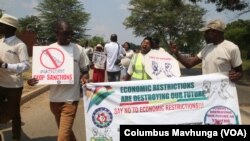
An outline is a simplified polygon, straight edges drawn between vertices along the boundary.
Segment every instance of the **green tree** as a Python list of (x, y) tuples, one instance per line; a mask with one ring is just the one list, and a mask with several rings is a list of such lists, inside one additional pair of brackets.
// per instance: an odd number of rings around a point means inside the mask
[(216, 8), (217, 11), (220, 12), (225, 10), (236, 11), (243, 11), (239, 13), (239, 16), (246, 13), (250, 12), (250, 1), (248, 0), (189, 0), (194, 3), (204, 1), (202, 2), (215, 4)]
[(90, 41), (92, 45), (93, 46), (97, 46), (95, 45), (100, 44), (104, 45), (104, 38), (99, 36), (93, 36)]
[(39, 31), (39, 29), (41, 21), (37, 16), (27, 16), (24, 18), (20, 18), (19, 21), (19, 30), (21, 31), (25, 30), (37, 32)]
[(79, 40), (79, 44), (82, 46), (85, 46), (86, 41), (88, 41), (88, 45), (92, 47), (97, 46), (95, 45), (100, 44), (104, 45), (104, 38), (100, 36), (93, 36), (92, 38), (88, 39), (82, 38)]
[[(4, 10), (0, 9), (0, 17), (2, 17), (3, 11)], [(0, 39), (4, 36), (0, 34)]]
[(2, 15), (3, 11), (4, 10), (0, 9), (0, 18)]
[(132, 42), (129, 42), (130, 46), (130, 49), (134, 51), (135, 53), (135, 51), (140, 49), (140, 44), (138, 45)]
[(41, 35), (41, 38), (45, 38), (49, 40), (51, 42), (55, 42), (54, 25), (55, 21), (59, 19), (65, 19), (69, 21), (71, 23), (74, 30), (73, 40), (76, 41), (85, 35), (86, 28), (85, 28), (91, 14), (84, 12), (84, 8), (82, 3), (81, 3), (77, 0), (42, 0), (35, 9), (39, 11), (40, 12), (39, 17), (40, 19), (41, 17), (41, 30), (45, 33)]
[(131, 8), (129, 8), (131, 15), (125, 19), (124, 24), (127, 28), (133, 28), (135, 36), (149, 36), (158, 37), (163, 45), (167, 46), (169, 40), (174, 40), (182, 46), (184, 42), (195, 47), (199, 46), (201, 42), (199, 42), (201, 37), (199, 33), (198, 36), (190, 36), (191, 33), (195, 34), (198, 30), (203, 24), (202, 17), (206, 11), (198, 6), (185, 3), (181, 0), (156, 0), (158, 1), (152, 0), (131, 0), (129, 4)]
[(233, 22), (227, 25), (225, 36), (225, 38), (233, 42), (238, 45), (242, 53), (243, 58), (250, 59), (250, 52), (249, 47), (250, 49), (250, 43), (249, 39), (250, 35), (250, 20), (239, 20), (234, 22)]

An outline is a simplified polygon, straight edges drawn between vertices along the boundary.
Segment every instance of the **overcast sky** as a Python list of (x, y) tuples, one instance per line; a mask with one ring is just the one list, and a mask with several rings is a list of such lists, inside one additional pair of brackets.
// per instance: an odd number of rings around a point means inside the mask
[[(91, 18), (87, 25), (88, 29), (87, 34), (94, 36), (96, 35), (104, 37), (105, 41), (109, 41), (109, 38), (112, 33), (116, 33), (118, 36), (118, 42), (122, 44), (126, 41), (132, 42), (136, 44), (140, 44), (143, 38), (141, 37), (135, 37), (133, 34), (132, 29), (125, 29), (125, 27), (122, 23), (124, 22), (125, 18), (129, 16), (131, 11), (127, 10), (129, 0), (79, 0), (84, 4), (85, 12), (90, 13)], [(39, 13), (34, 9), (41, 0), (0, 0), (0, 9), (6, 10), (3, 12), (10, 14), (19, 18), (22, 18), (28, 15), (36, 15)], [(212, 5), (205, 5), (208, 12), (204, 19), (204, 20), (208, 21), (219, 18), (227, 22), (231, 22), (235, 20), (236, 15), (231, 12), (227, 11), (219, 13), (215, 12), (215, 7)], [(250, 13), (240, 17), (241, 18), (246, 19), (250, 19)]]

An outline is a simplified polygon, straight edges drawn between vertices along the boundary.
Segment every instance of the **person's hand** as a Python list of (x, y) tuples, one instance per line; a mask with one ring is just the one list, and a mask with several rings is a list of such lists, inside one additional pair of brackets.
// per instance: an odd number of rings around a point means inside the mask
[(172, 54), (177, 54), (178, 52), (177, 46), (175, 42), (171, 41), (170, 40), (169, 46), (171, 55)]
[(122, 77), (123, 82), (124, 81), (128, 81), (131, 80), (131, 75), (130, 75), (127, 73), (126, 75)]
[(91, 64), (90, 67), (90, 69), (94, 69), (94, 64)]
[(242, 72), (236, 72), (235, 70), (231, 70), (230, 72), (229, 70), (229, 79), (234, 82), (238, 81), (242, 76), (243, 75)]
[(89, 82), (89, 74), (83, 74), (81, 78), (81, 82), (83, 86), (84, 85)]
[(27, 80), (27, 84), (31, 86), (32, 86), (36, 85), (39, 81), (39, 80), (35, 78), (30, 78), (32, 79)]
[(126, 76), (124, 76), (120, 79), (123, 81), (126, 81)]

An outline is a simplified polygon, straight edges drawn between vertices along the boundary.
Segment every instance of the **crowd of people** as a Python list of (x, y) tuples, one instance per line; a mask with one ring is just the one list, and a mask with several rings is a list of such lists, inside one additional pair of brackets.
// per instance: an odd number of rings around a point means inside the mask
[[(89, 69), (93, 69), (92, 82), (105, 82), (105, 72), (107, 72), (107, 78), (108, 82), (118, 81), (141, 80), (147, 80), (152, 78), (145, 72), (145, 65), (144, 56), (152, 50), (166, 51), (159, 46), (160, 40), (149, 37), (146, 37), (141, 41), (139, 53), (133, 51), (129, 42), (126, 42), (122, 45), (118, 43), (118, 38), (117, 34), (111, 34), (109, 43), (103, 44), (98, 44), (92, 49), (86, 41), (85, 49), (79, 45), (71, 42), (72, 33), (74, 29), (72, 29), (70, 23), (65, 20), (58, 20), (55, 24), (55, 33), (58, 41), (48, 46), (53, 47), (59, 47), (68, 50), (65, 48), (73, 48), (74, 68), (74, 85), (50, 85), (50, 93), (49, 97), (50, 103), (50, 108), (55, 118), (58, 128), (58, 141), (77, 141), (72, 129), (80, 97), (80, 85), (79, 81), (84, 84), (89, 82)], [(0, 41), (0, 123), (5, 123), (12, 119), (12, 127), (13, 141), (19, 141), (21, 138), (21, 126), (20, 103), (23, 87), (22, 72), (27, 71), (30, 67), (27, 46), (19, 39), (15, 35), (18, 24), (18, 19), (10, 15), (4, 14), (0, 20), (0, 33), (3, 37)], [(185, 67), (190, 68), (202, 62), (202, 70), (203, 74), (215, 73), (218, 72), (227, 73), (230, 80), (235, 82), (242, 77), (242, 62), (239, 48), (236, 44), (224, 39), (225, 25), (221, 20), (216, 20), (209, 23), (204, 27), (199, 30), (204, 33), (204, 37), (207, 44), (196, 56), (187, 58), (183, 56), (179, 53), (178, 48), (174, 42), (171, 42), (169, 47), (170, 51)], [(36, 85), (40, 81), (35, 78), (30, 78), (27, 83), (32, 86)], [(116, 63), (117, 59), (121, 62)]]

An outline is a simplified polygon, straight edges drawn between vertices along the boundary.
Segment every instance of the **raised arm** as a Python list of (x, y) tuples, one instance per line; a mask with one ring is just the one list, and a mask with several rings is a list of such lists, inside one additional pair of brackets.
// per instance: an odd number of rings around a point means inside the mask
[(187, 57), (180, 54), (178, 50), (177, 45), (174, 43), (172, 42), (169, 44), (170, 52), (171, 53), (175, 55), (177, 60), (181, 62), (186, 68), (191, 68), (196, 65), (202, 62), (203, 61), (199, 58), (197, 57), (199, 56), (191, 57)]

